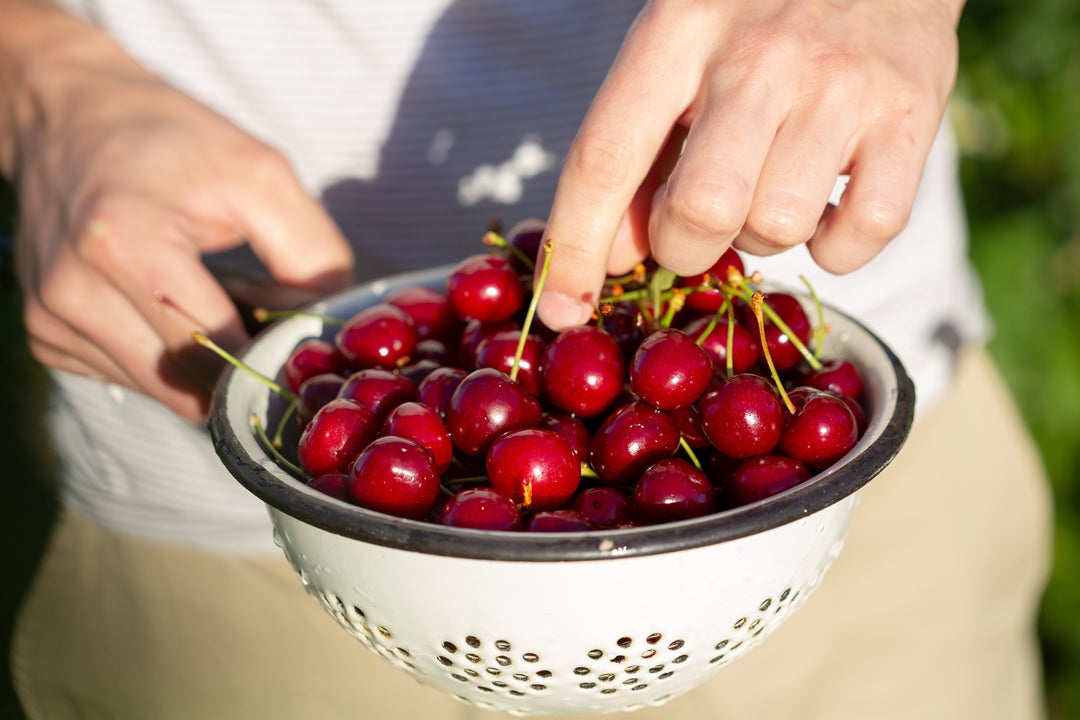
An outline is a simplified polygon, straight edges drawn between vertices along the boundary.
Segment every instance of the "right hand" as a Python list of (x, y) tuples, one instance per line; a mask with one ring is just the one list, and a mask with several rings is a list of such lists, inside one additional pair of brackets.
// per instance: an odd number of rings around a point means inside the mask
[(220, 359), (191, 340), (193, 330), (203, 332), (228, 349), (238, 350), (248, 339), (235, 304), (201, 261), (202, 255), (248, 243), (276, 281), (287, 287), (330, 293), (352, 282), (353, 254), (329, 216), (302, 187), (283, 156), (144, 69), (95, 28), (70, 19), (61, 52), (29, 62), (20, 91), (28, 99), (16, 125), (14, 176), (19, 200), (19, 227), (15, 263), (24, 294), (24, 317), (30, 350), (42, 364), (138, 390), (192, 421), (204, 420)]

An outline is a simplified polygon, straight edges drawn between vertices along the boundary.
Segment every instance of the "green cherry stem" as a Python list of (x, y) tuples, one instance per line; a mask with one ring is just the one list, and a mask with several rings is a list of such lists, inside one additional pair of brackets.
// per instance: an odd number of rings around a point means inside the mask
[(795, 408), (784, 388), (772, 358), (768, 350), (765, 330), (763, 309), (764, 301), (764, 294), (760, 291), (755, 291), (751, 302), (753, 311), (756, 318), (761, 339), (761, 347), (771, 374), (778, 391), (786, 407), (791, 414), (795, 414)]
[(549, 239), (543, 243), (544, 258), (539, 275), (536, 282), (518, 342), (510, 375), (511, 380), (516, 382), (522, 357), (530, 328), (534, 318), (540, 295), (542, 289), (549, 271), (553, 249), (553, 242)]
[(306, 482), (311, 480), (311, 476), (282, 455), (278, 449), (267, 435), (259, 417), (254, 414), (251, 417), (251, 423), (258, 437), (263, 444), (268, 453), (272, 456), (276, 463), (288, 471)]
[(485, 244), (500, 248), (511, 253), (527, 268), (531, 271), (535, 270), (535, 264), (534, 260), (528, 257), (521, 249), (509, 242), (499, 234), (493, 231), (489, 231), (484, 235), (482, 240)]
[(191, 336), (195, 342), (213, 351), (225, 360), (237, 368), (249, 374), (264, 383), (272, 390), (290, 403), (299, 403), (298, 398), (291, 392), (239, 360), (215, 343), (201, 332), (193, 332)]
[(805, 276), (800, 275), (800, 279), (805, 286), (814, 304), (817, 316), (817, 322), (813, 331), (814, 345), (814, 357), (820, 360), (822, 352), (823, 340), (826, 329), (824, 317), (823, 307), (813, 287)]
[(702, 470), (702, 466), (697, 456), (685, 438), (686, 437), (680, 437), (680, 445), (684, 452), (685, 452), (696, 469)]
[(342, 319), (319, 313), (301, 310), (279, 310), (275, 311), (264, 308), (255, 308), (252, 312), (254, 319), (260, 323), (266, 323), (281, 319), (298, 316), (304, 316), (317, 319), (329, 325), (340, 326), (345, 323)]

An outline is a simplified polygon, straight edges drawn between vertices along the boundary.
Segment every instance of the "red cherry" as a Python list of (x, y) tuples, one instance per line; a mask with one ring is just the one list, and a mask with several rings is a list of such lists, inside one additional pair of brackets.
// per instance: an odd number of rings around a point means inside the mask
[(826, 467), (839, 459), (853, 447), (858, 438), (858, 428), (855, 418), (843, 400), (834, 394), (808, 388), (801, 394), (795, 414), (786, 416), (778, 447), (783, 453), (799, 460), (809, 467), (817, 469)]
[(447, 426), (454, 444), (464, 455), (483, 456), (494, 439), (503, 432), (538, 426), (542, 415), (539, 401), (527, 393), (522, 386), (509, 378), (506, 374), (492, 368), (481, 368), (472, 372), (462, 380), (450, 398), (446, 413)]
[(581, 417), (594, 417), (605, 411), (622, 391), (626, 380), (626, 366), (623, 352), (610, 334), (593, 326), (582, 326), (565, 330), (547, 345), (542, 366), (543, 379), (547, 397), (557, 408)]
[(343, 324), (336, 336), (336, 345), (352, 369), (376, 368), (392, 369), (406, 363), (410, 359), (418, 340), (416, 331), (408, 314), (398, 307), (384, 302), (362, 310)]
[(456, 361), (457, 366), (470, 371), (477, 368), (477, 353), (480, 346), (488, 337), (499, 332), (512, 330), (520, 332), (521, 326), (514, 320), (506, 320), (494, 323), (487, 323), (474, 319), (465, 323), (459, 340)]
[(395, 436), (409, 439), (430, 450), (441, 475), (449, 468), (453, 455), (453, 446), (444, 422), (433, 408), (417, 401), (409, 401), (396, 406), (390, 410), (381, 427), (381, 435), (386, 436)]
[(607, 417), (593, 436), (589, 453), (590, 463), (604, 482), (618, 486), (630, 486), (637, 482), (643, 471), (658, 461), (673, 455), (678, 450), (680, 434), (674, 420), (666, 413), (641, 400), (635, 400), (624, 405)]
[[(793, 335), (805, 345), (809, 342), (811, 334), (811, 324), (800, 301), (792, 295), (784, 293), (772, 293), (765, 297), (765, 302), (787, 326)], [(794, 368), (802, 359), (802, 355), (789, 336), (765, 314), (764, 325), (768, 351), (777, 370), (781, 372)], [(743, 303), (739, 306), (740, 321), (759, 338), (760, 332), (757, 320), (750, 306)]]
[(858, 403), (862, 402), (864, 391), (864, 384), (860, 373), (850, 361), (843, 359), (835, 358), (824, 362), (820, 370), (810, 372), (801, 381), (804, 385), (822, 390), (830, 391), (840, 395), (846, 395)]
[(345, 368), (344, 359), (336, 346), (329, 342), (316, 338), (309, 338), (298, 344), (285, 360), (284, 370), (287, 386), (293, 393), (298, 393), (300, 388), (304, 381), (314, 376), (328, 373), (343, 374)]
[(492, 442), (488, 451), (485, 466), (491, 486), (505, 493), (526, 510), (537, 511), (557, 509), (566, 503), (576, 491), (581, 478), (581, 464), (570, 445), (554, 432), (536, 427), (502, 433)]
[(540, 427), (550, 430), (561, 436), (571, 447), (581, 462), (587, 461), (588, 455), (588, 449), (591, 439), (591, 433), (583, 421), (579, 418), (569, 414), (561, 413), (547, 413), (541, 418)]
[(378, 422), (370, 410), (351, 400), (337, 399), (330, 402), (317, 412), (300, 436), (297, 449), (299, 463), (306, 472), (313, 475), (345, 471), (354, 458), (377, 436)]
[(485, 486), (465, 489), (457, 493), (445, 503), (436, 521), (442, 525), (483, 530), (504, 531), (514, 531), (522, 529), (522, 519), (518, 507), (510, 497), (497, 489)]
[(486, 323), (504, 321), (514, 316), (524, 304), (525, 290), (520, 277), (506, 258), (493, 254), (477, 254), (464, 259), (453, 268), (447, 279), (447, 296), (458, 317), (467, 320), (476, 319)]
[(517, 359), (517, 350), (521, 335), (521, 330), (502, 330), (484, 338), (478, 347), (475, 361), (476, 367), (485, 367), (497, 369), (509, 375), (517, 361), (518, 371), (516, 379), (530, 395), (539, 397), (543, 392), (542, 365), (545, 351), (543, 342), (539, 336), (531, 333), (526, 336), (521, 357)]
[(587, 517), (576, 511), (564, 508), (555, 510), (538, 512), (530, 520), (527, 527), (528, 532), (572, 532), (593, 531), (599, 528)]
[(813, 475), (802, 462), (784, 455), (768, 454), (745, 460), (737, 467), (725, 489), (732, 506), (739, 506), (767, 498), (796, 486), (809, 479)]
[(713, 377), (713, 364), (707, 353), (680, 329), (665, 329), (653, 332), (642, 342), (632, 359), (629, 369), (631, 389), (643, 400), (662, 410), (671, 410), (693, 404), (710, 383)]
[(390, 292), (383, 298), (383, 302), (396, 306), (405, 311), (412, 320), (419, 341), (431, 339), (446, 342), (456, 342), (461, 330), (461, 323), (445, 294), (429, 286), (415, 285), (406, 287)]
[(723, 380), (715, 386), (705, 391), (698, 402), (703, 430), (713, 446), (729, 457), (741, 459), (771, 452), (778, 442), (780, 437), (784, 410), (776, 390), (768, 380), (759, 375), (744, 373)]
[(620, 489), (608, 486), (596, 486), (577, 493), (571, 500), (570, 509), (580, 512), (601, 528), (613, 528), (633, 520), (633, 509), (630, 495)]
[(418, 388), (407, 378), (388, 370), (376, 368), (368, 368), (354, 373), (346, 379), (339, 392), (339, 397), (351, 399), (368, 408), (376, 417), (380, 425), (392, 408), (404, 402), (415, 400), (418, 396)]
[(331, 497), (348, 502), (351, 502), (347, 494), (347, 489), (348, 475), (344, 473), (333, 472), (317, 475), (307, 482), (307, 486)]
[(418, 390), (418, 399), (435, 410), (444, 420), (450, 398), (460, 383), (468, 373), (463, 369), (452, 367), (441, 367), (428, 374), (420, 384)]
[(373, 441), (363, 450), (349, 469), (348, 493), (353, 502), (363, 507), (399, 517), (419, 519), (429, 512), (439, 493), (439, 472), (431, 452), (410, 440), (394, 437), (382, 437)]
[(339, 374), (330, 373), (313, 376), (309, 378), (302, 383), (297, 393), (298, 398), (297, 413), (298, 422), (301, 428), (305, 427), (319, 410), (328, 403), (337, 398), (341, 387), (345, 382), (346, 378)]
[(715, 512), (717, 508), (716, 491), (704, 473), (682, 458), (666, 458), (649, 467), (642, 475), (635, 487), (633, 498), (634, 519), (645, 524), (656, 524), (698, 517)]
[[(718, 289), (710, 289), (686, 293), (685, 307), (699, 312), (714, 313), (722, 307), (724, 300), (724, 294)], [(729, 267), (735, 270), (740, 276), (745, 274), (744, 263), (734, 248), (729, 247), (707, 272), (711, 276), (721, 283), (727, 281), (729, 276)], [(679, 286), (685, 288), (701, 287), (705, 282), (705, 274), (683, 277), (679, 282)]]
[(726, 373), (728, 349), (729, 326), (732, 330), (731, 341), (733, 375), (748, 371), (761, 360), (760, 345), (758, 335), (737, 322), (729, 324), (726, 318), (720, 318), (706, 336), (705, 332), (714, 318), (710, 316), (698, 316), (687, 320), (682, 330), (703, 348), (712, 360), (714, 369), (717, 373)]

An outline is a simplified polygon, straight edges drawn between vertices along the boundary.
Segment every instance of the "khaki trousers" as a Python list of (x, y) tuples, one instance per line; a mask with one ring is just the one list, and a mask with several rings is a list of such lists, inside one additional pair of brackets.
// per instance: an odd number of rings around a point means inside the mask
[[(919, 421), (906, 447), (890, 467), (863, 490), (845, 549), (814, 596), (763, 644), (721, 671), (713, 682), (663, 706), (633, 713), (640, 720), (713, 718), (743, 720), (947, 719), (1028, 720), (1043, 716), (1041, 674), (1034, 624), (1037, 606), (1048, 572), (1052, 510), (1041, 464), (994, 367), (981, 350), (963, 356), (950, 394)], [(495, 718), (502, 715), (475, 709), (424, 687), (369, 652), (344, 632), (305, 591), (283, 557), (251, 559), (215, 555), (114, 534), (66, 511), (20, 617), (13, 653), (16, 686), (30, 718), (49, 720), (76, 718), (190, 719), (195, 718), (368, 718), (380, 720)]]

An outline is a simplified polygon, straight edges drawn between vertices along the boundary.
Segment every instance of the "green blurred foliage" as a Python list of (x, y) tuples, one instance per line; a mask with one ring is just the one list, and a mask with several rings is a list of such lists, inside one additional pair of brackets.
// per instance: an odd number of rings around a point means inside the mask
[(1041, 450), (1053, 485), (1057, 513), (1053, 572), (1040, 615), (1050, 716), (1054, 720), (1080, 717), (1080, 578), (1080, 42), (1080, 3), (1073, 0), (1030, 0), (1024, 3), (984, 0), (967, 4), (960, 26), (961, 64), (952, 113), (963, 153), (962, 170), (972, 236), (972, 255), (985, 284), (987, 301), (997, 329), (990, 349), (1001, 366)]

